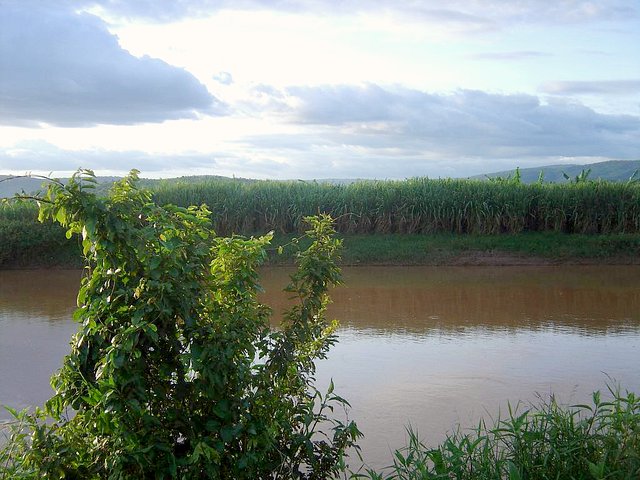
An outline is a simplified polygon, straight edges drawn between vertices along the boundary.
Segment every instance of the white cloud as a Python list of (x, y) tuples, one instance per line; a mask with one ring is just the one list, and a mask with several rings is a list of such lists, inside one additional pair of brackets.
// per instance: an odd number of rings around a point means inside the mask
[[(556, 101), (544, 104), (535, 95), (505, 95), (463, 90), (448, 94), (433, 94), (402, 87), (386, 88), (368, 83), (367, 85), (335, 85), (319, 87), (291, 87), (274, 93), (272, 102), (280, 115), (287, 108), (289, 122), (305, 125), (325, 126), (322, 137), (338, 144), (386, 149), (400, 147), (417, 152), (437, 152), (443, 157), (476, 155), (491, 158), (506, 158), (540, 156), (609, 156), (615, 158), (632, 158), (640, 148), (640, 116), (602, 114), (578, 103)], [(262, 102), (261, 109), (270, 103)]]
[[(433, 177), (466, 176), (512, 168), (567, 162), (567, 158), (587, 163), (604, 159), (633, 159), (640, 149), (640, 116), (600, 114), (579, 103), (562, 101), (544, 102), (534, 95), (504, 95), (462, 90), (447, 94), (430, 93), (399, 86), (393, 87), (366, 84), (277, 88), (260, 85), (255, 119), (237, 119), (239, 128), (226, 131), (224, 141), (208, 140), (207, 131), (216, 132), (215, 122), (202, 131), (185, 123), (165, 124), (150, 129), (146, 134), (152, 144), (131, 141), (127, 148), (116, 151), (109, 147), (91, 148), (90, 142), (79, 149), (66, 148), (27, 140), (0, 150), (0, 169), (16, 172), (28, 164), (30, 170), (73, 170), (80, 166), (110, 171), (139, 168), (148, 176), (166, 176), (176, 172), (200, 173), (261, 178), (398, 178), (421, 175)], [(191, 135), (187, 143), (191, 148), (171, 149), (170, 133)], [(151, 150), (155, 139), (170, 142)], [(120, 127), (109, 127), (117, 138)]]
[(184, 153), (178, 156), (150, 154), (142, 151), (117, 151), (101, 149), (74, 150), (66, 150), (44, 141), (25, 141), (17, 144), (10, 148), (0, 148), (0, 164), (2, 168), (14, 172), (22, 172), (27, 165), (29, 171), (38, 172), (72, 172), (81, 167), (103, 172), (123, 173), (133, 168), (143, 168), (146, 176), (153, 176), (160, 171), (170, 171), (177, 160), (181, 169), (203, 169), (210, 171), (216, 168), (216, 153)]
[(199, 113), (220, 114), (223, 110), (222, 104), (209, 93), (206, 88), (187, 71), (173, 67), (163, 61), (147, 57), (137, 58), (121, 48), (116, 37), (109, 33), (102, 19), (85, 13), (81, 15), (57, 5), (28, 2), (3, 4), (0, 12), (0, 70), (0, 124), (36, 126), (41, 123), (68, 126), (82, 126), (100, 124), (132, 124), (146, 122), (161, 122), (168, 119), (195, 118)]
[(233, 78), (230, 72), (222, 71), (214, 75), (213, 79), (217, 82), (224, 85), (231, 85), (233, 82)]
[(502, 52), (484, 52), (470, 55), (469, 57), (476, 60), (484, 60), (507, 61), (519, 61), (551, 56), (552, 54), (546, 52), (536, 51), (506, 51)]
[(629, 19), (638, 16), (638, 4), (632, 0), (569, 0), (558, 2), (543, 0), (523, 0), (516, 2), (507, 2), (503, 0), (447, 0), (416, 0), (409, 2), (399, 2), (395, 0), (297, 0), (200, 0), (165, 2), (157, 2), (153, 0), (84, 0), (85, 5), (97, 8), (105, 14), (127, 19), (138, 18), (159, 22), (168, 22), (183, 18), (206, 16), (221, 10), (264, 10), (294, 13), (310, 13), (323, 15), (380, 13), (397, 15), (406, 19), (463, 25), (472, 30), (492, 29), (499, 25), (528, 22), (559, 23), (569, 23)]
[(617, 95), (622, 95), (633, 94), (640, 95), (640, 79), (633, 79), (631, 80), (614, 80), (592, 81), (557, 81), (547, 82), (540, 86), (539, 91), (545, 93), (558, 95), (594, 94)]

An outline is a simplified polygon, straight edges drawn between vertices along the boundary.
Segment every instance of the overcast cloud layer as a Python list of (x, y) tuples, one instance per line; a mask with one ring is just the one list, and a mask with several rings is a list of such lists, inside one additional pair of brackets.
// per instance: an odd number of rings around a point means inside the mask
[[(543, 164), (640, 158), (640, 58), (638, 54), (640, 7), (635, 0), (501, 1), (483, 0), (417, 0), (412, 2), (349, 0), (184, 0), (172, 2), (113, 0), (0, 0), (0, 174), (30, 171), (71, 171), (81, 166), (116, 174), (137, 168), (151, 175), (210, 174), (280, 178), (458, 176)], [(329, 81), (318, 80), (304, 70), (328, 74)]]
[(515, 2), (500, 0), (471, 1), (467, 0), (417, 0), (409, 2), (400, 2), (393, 0), (203, 0), (160, 2), (152, 0), (101, 0), (95, 1), (85, 0), (86, 5), (99, 5), (112, 15), (163, 22), (173, 21), (177, 18), (201, 16), (225, 9), (262, 10), (273, 10), (296, 13), (305, 12), (312, 12), (316, 14), (355, 14), (369, 12), (391, 13), (418, 20), (425, 19), (464, 24), (484, 28), (523, 22), (570, 23), (600, 20), (630, 20), (638, 15), (637, 5), (627, 0), (610, 0), (599, 2), (591, 0), (568, 0), (556, 2), (545, 0), (523, 0)]

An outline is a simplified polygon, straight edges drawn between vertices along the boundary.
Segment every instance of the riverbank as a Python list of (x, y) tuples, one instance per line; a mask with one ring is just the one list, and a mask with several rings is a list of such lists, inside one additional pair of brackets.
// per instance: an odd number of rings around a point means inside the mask
[(350, 265), (487, 265), (493, 266), (508, 265), (602, 264), (640, 264), (640, 235), (622, 234), (599, 235), (569, 234), (550, 232), (533, 232), (528, 233), (497, 235), (461, 235), (447, 234), (425, 235), (390, 235), (348, 236), (343, 238), (343, 263)]
[[(458, 235), (454, 234), (408, 235), (391, 234), (385, 235), (342, 235), (343, 247), (341, 264), (346, 266), (371, 265), (479, 266), (556, 265), (631, 265), (640, 264), (640, 235), (630, 234), (590, 235), (547, 232), (532, 232), (517, 234), (493, 235)], [(293, 236), (281, 236), (274, 239), (274, 248), (270, 253), (270, 264), (290, 264), (295, 247), (292, 243)], [(279, 246), (283, 246), (283, 254), (275, 254)]]
[[(594, 265), (617, 265), (640, 264), (640, 234), (589, 235), (548, 232), (532, 232), (517, 234), (491, 235), (466, 235), (444, 234), (422, 235), (381, 234), (365, 235), (343, 235), (339, 237), (343, 240), (342, 265), (395, 265), (474, 266), (543, 265)], [(62, 231), (60, 237), (41, 243), (35, 237), (30, 244), (13, 245), (11, 252), (5, 242), (0, 255), (0, 269), (65, 268), (82, 267), (82, 261), (78, 239), (65, 240)], [(280, 235), (273, 239), (273, 246), (269, 251), (269, 264), (286, 265), (293, 263), (293, 256), (297, 248), (294, 235)], [(304, 249), (306, 242), (303, 237), (296, 243)], [(42, 235), (43, 240), (50, 235)]]

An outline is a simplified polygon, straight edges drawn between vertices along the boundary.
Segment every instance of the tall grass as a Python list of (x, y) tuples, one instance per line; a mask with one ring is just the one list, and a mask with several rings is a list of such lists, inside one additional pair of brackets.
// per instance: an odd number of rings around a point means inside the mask
[(66, 238), (65, 229), (56, 224), (50, 223), (40, 223), (37, 219), (38, 211), (35, 204), (23, 202), (8, 204), (0, 204), (0, 267), (8, 266), (17, 267), (38, 265), (43, 266), (63, 265), (68, 266), (80, 266), (81, 262), (80, 250), (75, 242), (71, 242)]
[(507, 417), (491, 425), (481, 422), (475, 430), (467, 433), (458, 430), (437, 447), (431, 448), (421, 442), (416, 432), (409, 430), (409, 440), (407, 446), (395, 452), (393, 464), (381, 472), (371, 471), (359, 477), (374, 480), (452, 479), (463, 480), (507, 480), (588, 479), (635, 480), (640, 478), (640, 397), (628, 391), (625, 395), (613, 390), (613, 399), (603, 402), (599, 392), (594, 393), (592, 405), (559, 406), (553, 398), (529, 409), (509, 408)]
[[(185, 206), (206, 203), (211, 210), (214, 227), (220, 235), (262, 233), (273, 230), (278, 234), (298, 234), (304, 230), (304, 216), (327, 212), (336, 219), (336, 229), (342, 235), (395, 234), (491, 235), (532, 232), (571, 233), (612, 235), (640, 233), (640, 185), (636, 183), (588, 182), (569, 184), (523, 184), (515, 182), (488, 182), (465, 180), (415, 178), (402, 181), (361, 181), (347, 185), (296, 181), (242, 181), (227, 179), (201, 179), (183, 182), (163, 181), (150, 184), (156, 203)], [(37, 223), (35, 205), (13, 204), (0, 206), (0, 266), (19, 266), (33, 263), (33, 258), (38, 258), (37, 264), (78, 263), (77, 247), (65, 241), (63, 229), (57, 225)]]
[(269, 181), (241, 182), (230, 180), (203, 181), (195, 183), (160, 183), (155, 189), (154, 197), (159, 204), (172, 203), (182, 206), (205, 203), (214, 211), (214, 225), (221, 234), (261, 232), (271, 230), (281, 233), (294, 233), (302, 231), (302, 217), (320, 212), (331, 214), (337, 221), (337, 230), (342, 233), (382, 233), (421, 234), (425, 233), (486, 234), (515, 233), (530, 231), (550, 231), (572, 233), (637, 233), (640, 229), (640, 185), (598, 181), (572, 184), (525, 184), (446, 179), (442, 180), (416, 178), (402, 181), (362, 181), (346, 185), (295, 181)]

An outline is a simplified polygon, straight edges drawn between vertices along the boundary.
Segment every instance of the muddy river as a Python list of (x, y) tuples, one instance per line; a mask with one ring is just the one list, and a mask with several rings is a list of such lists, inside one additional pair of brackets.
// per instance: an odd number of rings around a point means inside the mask
[[(340, 320), (339, 342), (318, 368), (318, 385), (327, 385), (332, 377), (337, 393), (348, 399), (352, 406), (349, 416), (357, 421), (365, 436), (361, 443), (366, 462), (377, 468), (390, 462), (391, 449), (404, 444), (406, 426), (411, 425), (427, 443), (440, 442), (455, 426), (472, 427), (480, 417), (494, 417), (511, 402), (536, 402), (539, 397), (547, 397), (553, 392), (563, 404), (587, 402), (592, 391), (618, 383), (628, 390), (640, 391), (640, 266), (530, 266), (524, 267), (360, 267), (344, 269), (345, 285), (334, 290), (329, 315)], [(48, 381), (67, 351), (69, 339), (76, 327), (71, 319), (81, 272), (77, 271), (0, 271), (0, 403), (19, 408), (43, 403), (51, 393)], [(288, 270), (274, 267), (263, 271), (264, 301), (280, 312), (288, 300), (279, 291), (286, 282)], [(7, 412), (1, 411), (0, 421), (8, 419)]]

